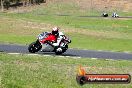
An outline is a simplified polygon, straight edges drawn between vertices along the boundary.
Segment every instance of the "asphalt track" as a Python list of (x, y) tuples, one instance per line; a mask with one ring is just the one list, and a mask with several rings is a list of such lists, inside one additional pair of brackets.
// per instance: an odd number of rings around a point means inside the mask
[[(79, 16), (75, 16), (78, 17), (91, 18), (115, 18), (111, 16), (107, 17), (104, 17), (100, 15), (101, 16), (91, 16), (85, 15), (81, 15)], [(68, 16), (72, 16), (74, 15), (62, 14), (52, 14), (50, 15), (58, 16), (65, 16), (63, 17)], [(132, 18), (132, 16), (118, 16), (120, 17), (116, 17), (119, 18)], [(36, 15), (48, 15), (50, 14), (33, 14)], [(23, 12), (23, 14), (24, 14), (24, 13)]]
[[(115, 52), (103, 51), (88, 50), (84, 50), (72, 49), (68, 49), (70, 50), (66, 50), (68, 51), (66, 52), (61, 56), (69, 56), (80, 57), (91, 58), (106, 59), (121, 59), (128, 60), (132, 60), (132, 54), (128, 53)], [(15, 53), (20, 53), (29, 54), (28, 50), (28, 46), (20, 45), (16, 45), (8, 44), (10, 45), (6, 44), (0, 44), (0, 52)], [(37, 54), (52, 55), (56, 55), (52, 52), (37, 52)]]

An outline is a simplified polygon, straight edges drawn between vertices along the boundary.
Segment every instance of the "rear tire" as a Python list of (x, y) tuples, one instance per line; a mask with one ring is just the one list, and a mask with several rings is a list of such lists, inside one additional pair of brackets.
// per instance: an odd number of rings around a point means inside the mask
[(35, 49), (34, 46), (36, 42), (34, 42), (30, 44), (28, 48), (28, 51), (31, 53), (35, 53)]
[(34, 53), (39, 51), (42, 47), (42, 45), (38, 42), (40, 41), (36, 41), (36, 42), (31, 43), (28, 48), (28, 50), (30, 53)]
[(108, 17), (108, 13), (104, 13), (103, 12), (102, 17)]

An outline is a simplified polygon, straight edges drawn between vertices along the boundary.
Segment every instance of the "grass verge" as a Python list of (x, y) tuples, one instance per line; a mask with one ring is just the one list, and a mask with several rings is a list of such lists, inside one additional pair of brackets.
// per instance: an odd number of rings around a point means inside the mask
[(64, 58), (59, 57), (49, 56), (50, 57), (43, 56), (39, 56), (19, 55), (9, 55), (4, 53), (0, 53), (0, 87), (5, 88), (54, 88), (52, 87), (57, 88), (85, 88), (89, 87), (96, 88), (112, 88), (110, 87), (119, 88), (130, 88), (132, 87), (131, 83), (129, 84), (90, 84), (82, 86), (79, 86), (76, 82), (75, 78), (77, 73), (77, 69), (79, 65), (80, 65), (84, 66), (88, 73), (95, 73), (93, 74), (100, 73), (104, 74), (115, 73), (130, 73), (128, 74), (132, 75), (132, 65), (131, 61), (121, 60), (108, 61), (103, 59), (99, 60), (94, 60), (87, 58), (76, 59), (63, 57)]

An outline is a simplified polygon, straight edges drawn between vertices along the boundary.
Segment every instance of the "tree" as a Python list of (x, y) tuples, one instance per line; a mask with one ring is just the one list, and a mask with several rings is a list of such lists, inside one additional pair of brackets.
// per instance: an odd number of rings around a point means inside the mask
[(5, 0), (4, 3), (4, 8), (6, 8), (8, 10), (10, 6), (10, 1), (9, 0)]
[(1, 0), (1, 11), (3, 12), (4, 11), (3, 0)]

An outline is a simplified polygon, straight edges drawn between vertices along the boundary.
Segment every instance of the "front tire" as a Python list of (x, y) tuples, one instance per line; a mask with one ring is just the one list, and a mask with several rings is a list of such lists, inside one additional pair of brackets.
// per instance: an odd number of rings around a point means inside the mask
[(55, 51), (56, 56), (57, 55), (61, 55), (63, 52), (62, 48), (56, 48)]
[(60, 55), (65, 52), (66, 52), (67, 48), (68, 50), (68, 45), (64, 45), (66, 46), (63, 48), (58, 48), (60, 47), (55, 48), (55, 53), (56, 55)]
[(66, 52), (67, 48), (68, 50), (68, 45), (65, 45), (65, 48), (63, 48), (63, 53)]

